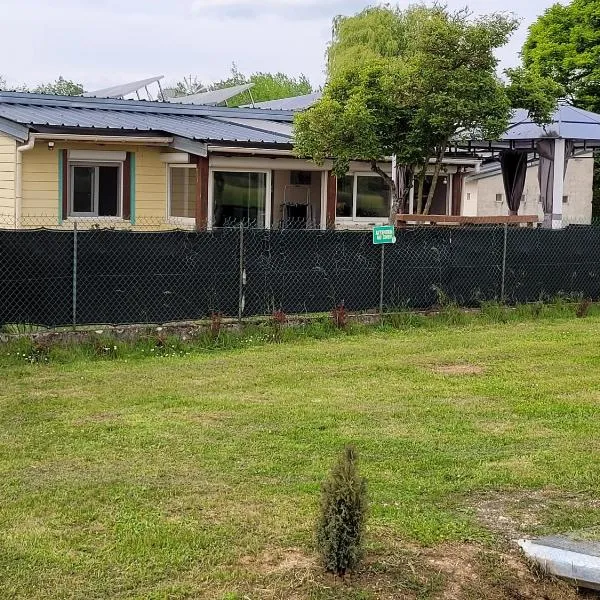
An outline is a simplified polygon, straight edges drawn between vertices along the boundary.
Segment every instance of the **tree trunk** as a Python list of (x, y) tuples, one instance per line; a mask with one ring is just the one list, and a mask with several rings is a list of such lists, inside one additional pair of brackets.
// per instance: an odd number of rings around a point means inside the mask
[(371, 161), (371, 170), (384, 179), (390, 188), (392, 196), (388, 218), (390, 225), (396, 225), (396, 220), (395, 215), (397, 214), (400, 201), (396, 184), (393, 178), (380, 168), (376, 161)]
[(445, 143), (438, 152), (437, 154), (433, 177), (432, 176), (432, 181), (423, 213), (424, 214), (428, 215), (433, 201), (438, 181), (442, 166), (442, 162), (445, 155), (446, 147), (447, 143)]

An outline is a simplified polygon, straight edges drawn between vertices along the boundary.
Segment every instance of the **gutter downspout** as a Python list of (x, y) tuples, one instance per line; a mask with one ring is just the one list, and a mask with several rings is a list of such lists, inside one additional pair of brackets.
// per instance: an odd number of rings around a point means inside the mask
[(31, 132), (28, 142), (17, 147), (15, 179), (15, 208), (14, 212), (15, 216), (15, 229), (19, 228), (20, 221), (21, 217), (22, 201), (23, 177), (22, 170), (22, 156), (24, 152), (34, 149), (37, 134)]

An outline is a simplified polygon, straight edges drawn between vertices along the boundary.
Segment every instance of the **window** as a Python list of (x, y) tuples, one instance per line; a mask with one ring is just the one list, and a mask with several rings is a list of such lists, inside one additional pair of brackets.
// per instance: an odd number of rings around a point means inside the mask
[(466, 200), (469, 200), (467, 201), (471, 200), (471, 193), (467, 192), (466, 196)]
[(96, 164), (71, 162), (69, 166), (70, 170), (70, 205), (69, 214), (73, 216), (94, 217), (119, 217), (122, 211), (121, 207), (122, 201), (122, 163), (112, 163)]
[(260, 227), (264, 227), (266, 223), (266, 206), (268, 179), (268, 172), (213, 171), (213, 199), (214, 213), (213, 218), (215, 226), (219, 227), (232, 225), (242, 222)]
[(570, 196), (566, 195), (562, 197), (562, 200), (563, 204), (567, 204), (569, 201), (569, 197)]
[(503, 194), (496, 194), (495, 199), (496, 202), (498, 203), (502, 203), (503, 201)]
[(383, 219), (388, 218), (391, 198), (391, 192), (385, 181), (379, 175), (362, 175), (356, 174), (338, 178), (336, 215), (338, 218), (357, 219)]
[(194, 165), (178, 165), (169, 167), (169, 218), (195, 219), (196, 197), (196, 188), (197, 170)]

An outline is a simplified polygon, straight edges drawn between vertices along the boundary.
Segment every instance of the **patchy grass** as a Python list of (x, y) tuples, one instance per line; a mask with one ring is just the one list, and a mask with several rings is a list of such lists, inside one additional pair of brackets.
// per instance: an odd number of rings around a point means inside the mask
[[(446, 312), (444, 325), (430, 326), (426, 318), (401, 319), (380, 329), (324, 333), (285, 343), (225, 347), (216, 352), (159, 352), (160, 359), (116, 351), (103, 339), (96, 346), (100, 358), (86, 354), (55, 360), (50, 349), (40, 348), (50, 360), (33, 363), (2, 357), (0, 368), (0, 597), (18, 600), (94, 598), (99, 599), (280, 598), (341, 599), (410, 598), (575, 598), (566, 585), (538, 579), (504, 540), (513, 536), (595, 526), (600, 522), (600, 448), (597, 443), (600, 392), (599, 317), (593, 312), (578, 320), (573, 307), (549, 318), (544, 307), (524, 321), (490, 307), (486, 317), (460, 319)], [(369, 557), (362, 571), (343, 584), (321, 574), (313, 559), (313, 533), (320, 483), (337, 453), (348, 441), (357, 445), (370, 489)]]

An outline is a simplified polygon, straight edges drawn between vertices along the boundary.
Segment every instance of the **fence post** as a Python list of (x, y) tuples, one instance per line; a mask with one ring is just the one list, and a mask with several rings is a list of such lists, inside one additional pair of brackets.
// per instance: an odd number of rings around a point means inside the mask
[(384, 303), (384, 280), (385, 258), (385, 244), (381, 244), (380, 279), (380, 288), (379, 309), (380, 317), (383, 317)]
[(240, 224), (240, 235), (239, 258), (239, 279), (238, 302), (238, 323), (241, 327), (244, 307), (244, 290), (245, 280), (244, 257), (244, 226), (242, 221)]
[(501, 283), (501, 290), (500, 299), (501, 303), (504, 303), (506, 299), (505, 296), (506, 272), (507, 247), (508, 231), (508, 225), (506, 222), (504, 225), (503, 248), (502, 264)]
[(73, 329), (76, 329), (77, 325), (77, 271), (78, 263), (77, 265), (78, 257), (78, 228), (77, 221), (74, 221), (73, 226), (73, 255), (72, 278), (72, 321)]

